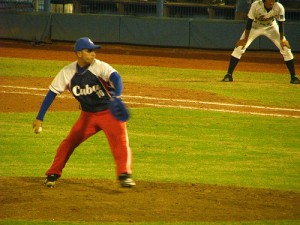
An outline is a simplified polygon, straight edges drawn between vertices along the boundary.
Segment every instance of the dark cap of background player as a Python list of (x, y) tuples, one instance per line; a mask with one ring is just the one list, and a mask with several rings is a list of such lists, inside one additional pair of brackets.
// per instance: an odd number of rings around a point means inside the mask
[(84, 38), (80, 38), (77, 40), (76, 41), (74, 48), (74, 52), (76, 52), (80, 51), (84, 49), (92, 49), (92, 50), (101, 48), (101, 46), (97, 45), (94, 44), (91, 39), (87, 37), (82, 37)]

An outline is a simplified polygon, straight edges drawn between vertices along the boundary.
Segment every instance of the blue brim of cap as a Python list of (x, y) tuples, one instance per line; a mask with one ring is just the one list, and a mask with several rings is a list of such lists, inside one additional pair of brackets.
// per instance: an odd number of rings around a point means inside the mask
[(100, 49), (101, 47), (102, 46), (95, 45), (93, 46), (88, 46), (87, 48), (87, 46), (80, 48), (75, 48), (74, 50), (75, 52), (84, 50), (85, 49), (92, 49), (90, 50)]

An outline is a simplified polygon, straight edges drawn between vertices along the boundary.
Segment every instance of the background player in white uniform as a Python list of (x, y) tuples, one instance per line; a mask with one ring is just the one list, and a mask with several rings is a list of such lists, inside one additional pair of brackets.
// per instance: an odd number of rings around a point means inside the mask
[(284, 31), (285, 11), (283, 5), (279, 3), (274, 0), (258, 0), (251, 4), (251, 7), (248, 14), (248, 18), (246, 28), (241, 37), (239, 41), (237, 41), (236, 46), (231, 56), (227, 73), (224, 77), (222, 81), (227, 82), (233, 82), (233, 72), (243, 54), (251, 43), (259, 36), (263, 35), (270, 39), (277, 47), (280, 51), (283, 57), (290, 74), (291, 79), (290, 80), (290, 84), (300, 84), (299, 80), (295, 73), (294, 61), (294, 57), (291, 50), (290, 46), (284, 35)]

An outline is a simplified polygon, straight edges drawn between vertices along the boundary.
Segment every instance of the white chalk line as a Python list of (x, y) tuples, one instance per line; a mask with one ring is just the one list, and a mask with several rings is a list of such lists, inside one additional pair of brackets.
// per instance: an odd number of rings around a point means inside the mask
[(50, 89), (40, 88), (34, 88), (30, 87), (16, 86), (2, 85), (0, 85), (0, 87), (7, 88), (22, 89), (29, 90), (33, 90), (46, 91)]
[[(0, 93), (9, 94), (18, 94), (38, 96), (44, 96), (45, 98), (46, 94), (47, 93), (41, 94), (29, 92), (25, 92), (9, 91), (0, 91)], [(62, 98), (73, 99), (73, 97), (71, 96), (57, 95), (58, 98)]]
[[(149, 100), (169, 101), (178, 102), (192, 103), (201, 104), (213, 105), (226, 106), (238, 107), (245, 108), (254, 108), (261, 109), (274, 110), (289, 111), (296, 112), (300, 112), (300, 109), (285, 108), (271, 107), (261, 106), (251, 105), (235, 104), (227, 103), (215, 102), (211, 102), (192, 100), (178, 99), (158, 98), (153, 97), (139, 96), (123, 95), (123, 97), (128, 98), (146, 99)], [(50, 89), (40, 88), (36, 88), (17, 86), (10, 86), (0, 85), (0, 87), (8, 88), (12, 88), (32, 90), (45, 91), (49, 90)]]
[(266, 116), (285, 117), (300, 118), (300, 116), (288, 115), (279, 114), (271, 113), (266, 113), (250, 112), (246, 112), (235, 110), (216, 109), (206, 108), (191, 107), (187, 106), (175, 105), (177, 106), (171, 105), (164, 105), (149, 103), (128, 102), (127, 102), (125, 101), (126, 104), (137, 104), (142, 105), (155, 107), (176, 108), (186, 109), (201, 110), (213, 111), (220, 112), (224, 112), (235, 113), (244, 114), (259, 115)]
[[(276, 113), (270, 113), (250, 112), (246, 112), (237, 110), (215, 109), (208, 108), (204, 107), (194, 107), (178, 105), (172, 105), (148, 103), (133, 102), (123, 101), (127, 104), (132, 104), (148, 106), (157, 107), (164, 108), (162, 107), (169, 108), (178, 108), (185, 109), (200, 110), (204, 110), (222, 112), (238, 113), (243, 114), (259, 115), (268, 116), (285, 117), (300, 118), (300, 116), (292, 115), (287, 115)], [(232, 104), (213, 102), (207, 102), (192, 100), (172, 99), (137, 96), (124, 95), (125, 98), (147, 99), (150, 100), (159, 100), (175, 102), (185, 102), (203, 104), (207, 104), (225, 106), (256, 108), (272, 110), (292, 111), (296, 112), (300, 110), (296, 109), (284, 108), (264, 107), (262, 106), (244, 105)], [(0, 91), (0, 93), (11, 94), (19, 94), (28, 95), (41, 96), (45, 96), (45, 94), (41, 94), (29, 92), (7, 91)], [(50, 90), (43, 88), (35, 88), (16, 86), (10, 86), (0, 85), (0, 87), (7, 88), (12, 88), (32, 90), (45, 91)], [(59, 95), (56, 97), (60, 98), (73, 99), (73, 96)]]
[(136, 96), (124, 95), (124, 97), (133, 98), (145, 99), (152, 100), (169, 101), (180, 102), (184, 102), (202, 104), (212, 105), (227, 106), (237, 107), (248, 108), (254, 108), (261, 109), (276, 110), (289, 111), (293, 111), (297, 112), (298, 110), (300, 113), (300, 109), (284, 108), (269, 107), (261, 106), (249, 105), (235, 104), (227, 103), (213, 102), (209, 102), (193, 100), (174, 99), (160, 98), (148, 97), (140, 96)]

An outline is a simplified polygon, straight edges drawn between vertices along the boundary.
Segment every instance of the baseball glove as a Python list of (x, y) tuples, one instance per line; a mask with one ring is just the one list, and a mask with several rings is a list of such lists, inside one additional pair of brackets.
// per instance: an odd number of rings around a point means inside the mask
[(281, 42), (280, 43), (282, 48), (286, 47), (290, 49), (291, 49), (289, 42), (286, 40), (281, 40)]
[(110, 101), (110, 104), (109, 109), (113, 116), (118, 120), (124, 122), (128, 121), (130, 116), (129, 112), (126, 106), (121, 99), (122, 98), (112, 97)]
[(243, 50), (247, 42), (247, 40), (243, 39), (239, 40), (238, 40), (235, 45), (236, 48), (240, 46), (242, 46), (242, 48)]

